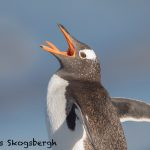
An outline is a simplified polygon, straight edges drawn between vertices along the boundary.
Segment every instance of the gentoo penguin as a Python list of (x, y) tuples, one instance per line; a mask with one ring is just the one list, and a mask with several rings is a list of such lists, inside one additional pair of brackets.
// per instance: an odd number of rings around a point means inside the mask
[(50, 42), (46, 42), (47, 45), (40, 46), (46, 51), (50, 52), (57, 58), (60, 63), (60, 69), (54, 74), (50, 80), (48, 87), (47, 103), (48, 111), (48, 115), (50, 123), (50, 129), (53, 139), (57, 142), (57, 146), (53, 147), (53, 149), (60, 150), (126, 150), (127, 146), (123, 130), (121, 125), (119, 116), (116, 109), (113, 104), (109, 95), (106, 89), (102, 85), (100, 77), (101, 77), (100, 66), (99, 60), (93, 49), (91, 49), (88, 45), (81, 42), (77, 40), (72, 36), (69, 33), (63, 26), (59, 24), (58, 26), (64, 35), (68, 43), (69, 48), (65, 52), (60, 50), (54, 45)]

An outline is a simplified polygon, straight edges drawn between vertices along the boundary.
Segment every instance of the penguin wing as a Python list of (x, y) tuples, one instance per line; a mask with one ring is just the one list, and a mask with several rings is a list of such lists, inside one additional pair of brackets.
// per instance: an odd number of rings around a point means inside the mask
[(93, 138), (92, 137), (89, 129), (88, 126), (87, 120), (80, 107), (77, 103), (74, 102), (75, 106), (76, 104), (77, 109), (76, 113), (78, 117), (79, 119), (80, 117), (80, 120), (84, 128), (90, 142), (93, 148), (93, 150), (97, 150), (96, 149)]
[(120, 118), (121, 123), (122, 122), (129, 121), (146, 122), (150, 122), (150, 104), (145, 103), (137, 100), (125, 98), (111, 98), (111, 100), (113, 104), (116, 108)]

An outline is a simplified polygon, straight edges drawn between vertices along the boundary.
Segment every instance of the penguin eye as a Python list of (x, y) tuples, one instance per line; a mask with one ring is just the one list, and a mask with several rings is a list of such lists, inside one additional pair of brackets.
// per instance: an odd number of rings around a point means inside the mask
[(86, 58), (86, 53), (82, 52), (80, 52), (80, 57), (82, 58)]
[(80, 58), (84, 59), (88, 59), (95, 60), (96, 59), (96, 55), (95, 52), (91, 49), (82, 49), (84, 50), (80, 50), (79, 53)]

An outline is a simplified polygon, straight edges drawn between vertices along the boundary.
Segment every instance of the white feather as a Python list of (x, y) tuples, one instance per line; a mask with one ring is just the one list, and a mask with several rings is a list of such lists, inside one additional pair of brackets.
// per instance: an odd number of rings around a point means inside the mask
[(131, 117), (124, 117), (126, 118), (121, 118), (120, 121), (123, 122), (129, 121), (142, 122), (150, 122), (150, 119), (148, 118), (138, 118), (140, 119)]
[(83, 59), (88, 59), (95, 60), (96, 59), (96, 55), (94, 51), (91, 49), (84, 49), (79, 51), (79, 55), (81, 58), (81, 54), (83, 51), (86, 55), (87, 56)]
[(50, 130), (51, 138), (52, 138), (56, 141), (57, 145), (58, 146), (53, 147), (53, 150), (84, 150), (84, 140), (86, 136), (85, 131), (81, 123), (77, 118), (76, 121), (76, 126), (74, 131), (69, 130), (66, 121), (66, 110), (65, 112), (66, 106), (66, 100), (65, 95), (66, 87), (67, 87), (69, 83), (65, 80), (54, 74), (50, 81), (48, 86), (47, 103), (48, 115), (51, 127), (50, 126)]

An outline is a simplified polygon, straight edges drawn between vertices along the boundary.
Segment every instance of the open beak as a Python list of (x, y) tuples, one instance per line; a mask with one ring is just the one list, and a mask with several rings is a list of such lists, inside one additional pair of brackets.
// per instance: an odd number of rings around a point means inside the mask
[(63, 25), (59, 24), (58, 25), (58, 26), (65, 37), (68, 44), (68, 48), (67, 51), (62, 51), (58, 49), (55, 45), (48, 41), (46, 41), (46, 45), (41, 45), (40, 47), (44, 50), (51, 53), (56, 54), (67, 56), (74, 56), (75, 58), (75, 51), (76, 53), (75, 47), (73, 43), (72, 37), (71, 37), (69, 33), (65, 28)]

